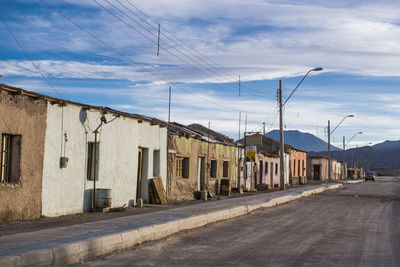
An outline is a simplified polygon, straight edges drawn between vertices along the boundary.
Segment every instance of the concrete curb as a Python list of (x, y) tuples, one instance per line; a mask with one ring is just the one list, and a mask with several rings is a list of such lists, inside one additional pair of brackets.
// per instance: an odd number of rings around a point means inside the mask
[(352, 184), (361, 183), (365, 181), (361, 179), (359, 180), (349, 180), (341, 182), (344, 184)]
[(266, 202), (251, 204), (240, 204), (221, 210), (208, 212), (193, 216), (173, 220), (148, 226), (144, 226), (136, 229), (119, 232), (68, 244), (49, 249), (42, 249), (31, 251), (18, 255), (6, 257), (0, 259), (0, 266), (63, 266), (69, 264), (77, 264), (92, 258), (114, 252), (129, 248), (147, 241), (152, 241), (160, 239), (181, 231), (201, 227), (211, 223), (230, 219), (244, 215), (258, 209), (271, 207), (290, 202), (296, 199), (320, 193), (326, 190), (332, 190), (342, 187), (342, 184), (334, 184), (309, 190), (298, 193), (292, 192), (287, 195), (274, 198)]

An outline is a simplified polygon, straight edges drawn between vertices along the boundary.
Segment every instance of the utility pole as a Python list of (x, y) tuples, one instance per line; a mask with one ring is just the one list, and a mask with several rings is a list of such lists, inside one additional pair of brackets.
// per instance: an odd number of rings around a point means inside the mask
[(247, 114), (246, 112), (245, 121), (245, 132), (247, 132)]
[(263, 122), (263, 134), (265, 137), (265, 122)]
[(330, 133), (331, 135), (330, 128), (330, 120), (328, 120), (328, 182), (331, 182), (331, 160), (330, 143)]
[(283, 114), (282, 95), (282, 80), (279, 80), (279, 87), (278, 92), (279, 104), (280, 124), (280, 187), (281, 191), (286, 189), (284, 171), (284, 143), (283, 124)]
[[(237, 169), (238, 167), (237, 175), (238, 173), (237, 182), (238, 183), (237, 185), (239, 189), (241, 186), (241, 174), (240, 176), (241, 170), (241, 160), (242, 162), (241, 156), (242, 152), (241, 151), (240, 146), (239, 144), (238, 151), (238, 164)], [(240, 140), (241, 136), (241, 130), (240, 132), (241, 124), (241, 111), (239, 111), (239, 128), (238, 141)], [(243, 147), (242, 148), (243, 150)]]
[(168, 115), (168, 126), (170, 123), (170, 117), (171, 103), (171, 85), (169, 88), (169, 100)]
[[(206, 166), (206, 173), (204, 176), (204, 180), (203, 191), (208, 191), (208, 187), (207, 186), (208, 182), (210, 179), (210, 170), (211, 166), (209, 158), (210, 158), (209, 155), (210, 137), (210, 121), (208, 124), (207, 141), (207, 151)], [(205, 192), (205, 198), (207, 201), (207, 192)]]
[(344, 177), (342, 178), (347, 179), (347, 175), (346, 166), (347, 166), (346, 161), (346, 155), (345, 140), (345, 136), (343, 136), (343, 173), (344, 171), (343, 176)]

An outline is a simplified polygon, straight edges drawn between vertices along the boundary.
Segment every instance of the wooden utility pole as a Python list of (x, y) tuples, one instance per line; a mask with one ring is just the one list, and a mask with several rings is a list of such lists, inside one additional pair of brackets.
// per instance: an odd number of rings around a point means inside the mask
[(347, 167), (346, 160), (346, 155), (345, 140), (345, 136), (343, 136), (343, 178), (346, 179), (347, 179), (347, 172), (346, 165)]
[(278, 93), (279, 105), (280, 125), (280, 187), (281, 191), (286, 189), (284, 171), (284, 142), (283, 123), (283, 113), (282, 94), (282, 80), (279, 80), (279, 86)]
[[(241, 186), (241, 180), (240, 182), (241, 174), (240, 176), (241, 168), (241, 153), (242, 155), (241, 149), (243, 149), (244, 148), (240, 145), (239, 144), (237, 151), (238, 149), (238, 154), (237, 159), (238, 157), (237, 172), (238, 175), (237, 180), (237, 187), (240, 188)], [(239, 126), (238, 141), (240, 141), (241, 135), (241, 113), (239, 110)]]
[(168, 125), (170, 122), (170, 117), (171, 103), (171, 85), (169, 88), (169, 100), (168, 115)]
[(330, 120), (328, 120), (328, 130), (327, 128), (328, 134), (328, 182), (331, 182), (331, 170), (332, 172), (331, 167), (332, 169), (331, 164), (331, 160), (330, 143), (330, 133), (331, 135), (330, 128)]

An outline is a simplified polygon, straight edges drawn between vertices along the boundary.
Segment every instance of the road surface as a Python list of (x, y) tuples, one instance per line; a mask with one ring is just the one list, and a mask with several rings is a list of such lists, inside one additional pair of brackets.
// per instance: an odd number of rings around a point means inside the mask
[(400, 266), (400, 178), (379, 178), (374, 182), (370, 181), (359, 184), (345, 185), (344, 189), (340, 189), (305, 198), (277, 207), (261, 210), (249, 215), (174, 235), (161, 241), (144, 244), (121, 253), (99, 258), (83, 264), (87, 266), (250, 266), (301, 266), (305, 265), (318, 266)]

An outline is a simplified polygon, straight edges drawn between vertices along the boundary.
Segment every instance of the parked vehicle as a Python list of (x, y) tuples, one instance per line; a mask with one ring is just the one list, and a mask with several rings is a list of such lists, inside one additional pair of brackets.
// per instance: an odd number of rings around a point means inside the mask
[(370, 180), (375, 181), (375, 173), (373, 171), (369, 171), (366, 173), (365, 180), (366, 181)]

